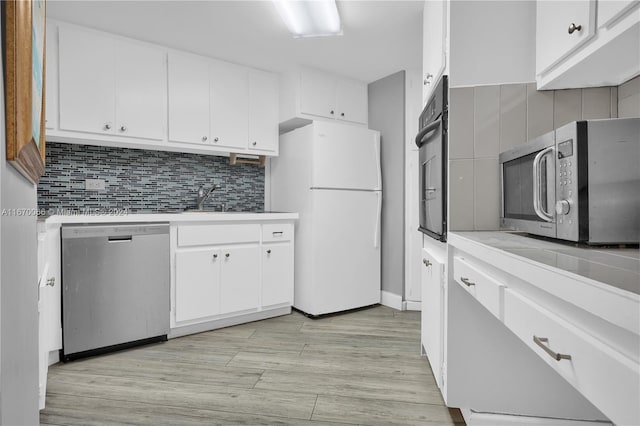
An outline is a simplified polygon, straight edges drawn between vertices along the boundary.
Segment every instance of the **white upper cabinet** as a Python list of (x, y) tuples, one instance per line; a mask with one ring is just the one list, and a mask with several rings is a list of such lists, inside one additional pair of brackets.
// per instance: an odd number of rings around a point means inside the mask
[(286, 131), (304, 124), (310, 119), (324, 118), (364, 125), (368, 124), (368, 88), (366, 83), (311, 68), (304, 67), (284, 74), (280, 102), (280, 113), (281, 129)]
[(611, 1), (579, 0), (581, 1), (539, 1), (535, 4), (537, 9), (536, 24), (536, 77), (538, 89), (559, 89), (606, 86), (617, 86), (640, 73), (640, 2), (627, 0)]
[(152, 48), (136, 43), (118, 40), (116, 44), (116, 123), (116, 133), (123, 136), (161, 140), (165, 135), (166, 111), (166, 54), (160, 50)]
[(169, 141), (200, 144), (208, 144), (210, 137), (210, 119), (209, 66), (208, 62), (200, 58), (174, 53), (169, 53), (168, 60), (168, 89)]
[(447, 17), (446, 2), (443, 0), (428, 0), (424, 1), (423, 18), (423, 105), (425, 105), (435, 84), (444, 73), (446, 65), (446, 52), (445, 48)]
[(94, 32), (65, 26), (60, 26), (59, 31), (59, 97), (60, 129), (65, 130), (82, 132), (115, 134), (115, 100), (116, 94), (114, 65), (116, 50), (116, 44), (114, 39)]
[(305, 69), (300, 72), (300, 113), (307, 114), (330, 118), (335, 118), (335, 100), (336, 80), (335, 76), (318, 70), (310, 69)]
[(258, 150), (275, 152), (278, 148), (278, 109), (273, 106), (278, 104), (278, 78), (276, 74), (264, 72), (256, 70), (249, 70), (249, 148)]
[(536, 1), (536, 43), (536, 70), (538, 74), (544, 72), (592, 37), (595, 32), (595, 0), (578, 0), (568, 1)]
[(152, 47), (123, 40), (99, 33), (71, 27), (61, 26), (59, 32), (60, 130), (95, 133), (161, 140), (164, 136), (166, 75), (164, 53)]
[(47, 19), (47, 48), (46, 115), (47, 141), (221, 155), (229, 153), (273, 156), (278, 154), (279, 78), (275, 74), (72, 25)]
[(213, 145), (233, 148), (246, 149), (248, 145), (248, 68), (218, 61), (214, 61), (211, 65), (210, 93), (211, 111), (211, 134)]
[(336, 80), (336, 88), (335, 113), (338, 120), (348, 121), (358, 123), (367, 123), (368, 119), (368, 89), (367, 85), (355, 80), (342, 78)]
[(57, 82), (58, 78), (58, 33), (57, 25), (47, 23), (46, 28), (46, 77), (45, 88), (46, 92), (45, 97), (45, 129), (56, 129), (58, 121), (58, 86)]

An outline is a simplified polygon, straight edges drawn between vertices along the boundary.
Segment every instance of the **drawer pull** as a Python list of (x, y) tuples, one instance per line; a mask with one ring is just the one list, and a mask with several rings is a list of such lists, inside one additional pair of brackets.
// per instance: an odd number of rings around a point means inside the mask
[(548, 347), (548, 338), (542, 337), (538, 337), (534, 335), (533, 337), (533, 341), (547, 353), (553, 358), (559, 361), (563, 359), (571, 360), (572, 359), (571, 355), (562, 354), (555, 352)]
[(276, 231), (271, 233), (273, 234), (271, 235), (276, 236), (281, 236), (283, 235), (283, 231)]
[(460, 278), (463, 283), (469, 287), (477, 285), (473, 282), (469, 281), (469, 279), (465, 277), (462, 277)]
[(428, 267), (432, 265), (432, 264), (429, 260), (425, 259), (423, 259), (423, 265), (424, 263), (425, 267)]

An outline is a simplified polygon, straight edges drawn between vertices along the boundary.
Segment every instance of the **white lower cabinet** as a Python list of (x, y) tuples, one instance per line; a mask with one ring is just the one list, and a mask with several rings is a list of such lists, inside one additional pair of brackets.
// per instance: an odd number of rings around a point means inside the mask
[(221, 313), (226, 313), (254, 309), (258, 309), (260, 302), (260, 246), (256, 246), (235, 248), (222, 248), (222, 255), (220, 305)]
[(262, 296), (262, 306), (269, 306), (283, 304), (293, 304), (294, 264), (294, 253), (292, 244), (273, 244), (264, 244), (262, 248), (262, 269), (263, 273)]
[(422, 253), (422, 258), (423, 266), (421, 275), (422, 285), (421, 335), (421, 342), (430, 364), (434, 377), (439, 388), (443, 389), (444, 381), (443, 375), (444, 325), (444, 264), (438, 261), (428, 250), (423, 248)]
[[(282, 309), (290, 309), (293, 300), (294, 268), (293, 235), (293, 223), (250, 223), (209, 224), (197, 223), (178, 225), (173, 228), (174, 274), (174, 315), (172, 319), (173, 328), (184, 329), (199, 324), (211, 326), (178, 333), (183, 334), (230, 325), (230, 320), (245, 317), (244, 321), (232, 321), (239, 323), (281, 314)], [(268, 315), (269, 311), (277, 313)]]
[(175, 311), (176, 321), (187, 321), (216, 315), (220, 313), (220, 302), (221, 264), (220, 249), (210, 248), (177, 252), (175, 256), (176, 280)]

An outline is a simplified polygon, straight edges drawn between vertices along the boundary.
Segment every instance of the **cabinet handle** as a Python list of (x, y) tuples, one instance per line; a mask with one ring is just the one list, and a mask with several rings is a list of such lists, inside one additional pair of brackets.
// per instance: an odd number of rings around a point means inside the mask
[(571, 355), (565, 354), (561, 354), (553, 351), (548, 345), (548, 338), (542, 337), (538, 337), (534, 335), (532, 340), (548, 354), (553, 358), (559, 361), (563, 359), (571, 360), (572, 359)]
[(273, 234), (271, 235), (276, 236), (281, 236), (283, 235), (283, 231), (275, 231), (271, 233)]
[(344, 117), (345, 115), (345, 113), (341, 113), (341, 117)]
[(120, 127), (120, 129), (123, 133), (124, 132), (127, 130), (127, 127), (123, 125), (123, 126)]
[(226, 253), (225, 256), (227, 258), (231, 257), (230, 256), (230, 253)]
[(330, 113), (332, 116), (334, 114), (334, 110), (331, 110)]
[(46, 286), (49, 286), (54, 287), (55, 285), (55, 277), (49, 277), (46, 282)]
[(432, 265), (432, 264), (429, 260), (425, 259), (423, 259), (423, 265), (424, 263), (425, 267), (428, 267)]
[(110, 130), (112, 126), (111, 125), (110, 123), (106, 123), (104, 127), (106, 130)]
[(213, 254), (213, 259), (217, 259), (218, 255), (219, 254)]
[(460, 278), (463, 283), (469, 287), (477, 285), (473, 282), (469, 281), (469, 279), (465, 277), (462, 277)]
[(423, 85), (430, 85), (431, 81), (433, 77), (433, 75), (429, 73), (425, 76), (424, 82), (423, 80)]
[(572, 34), (576, 31), (580, 32), (582, 28), (582, 26), (580, 25), (576, 25), (575, 23), (571, 23), (568, 29), (568, 33), (571, 34)]
[(255, 141), (251, 144), (254, 146), (258, 145), (257, 144), (257, 142)]
[(209, 139), (208, 138), (207, 136), (203, 136), (202, 139), (203, 142), (205, 142)]
[(214, 142), (218, 142), (219, 140), (218, 136), (217, 138), (216, 136), (214, 139)]
[(268, 249), (267, 252), (267, 254), (271, 254), (271, 249)]

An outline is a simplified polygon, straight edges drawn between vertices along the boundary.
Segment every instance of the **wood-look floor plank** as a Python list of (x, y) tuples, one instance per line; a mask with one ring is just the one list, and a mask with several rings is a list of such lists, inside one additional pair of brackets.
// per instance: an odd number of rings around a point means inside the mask
[(65, 371), (70, 372), (92, 374), (99, 370), (99, 375), (105, 375), (119, 377), (138, 377), (158, 380), (213, 385), (217, 385), (247, 388), (253, 388), (265, 370), (244, 368), (238, 369), (205, 363), (201, 363), (196, 366), (191, 363), (173, 360), (143, 359), (115, 357), (104, 356), (99, 358), (93, 358), (71, 363), (65, 366)]
[(275, 371), (271, 370), (265, 372), (255, 385), (255, 389), (296, 392), (303, 392), (324, 395), (334, 395), (358, 397), (362, 398), (435, 404), (444, 405), (440, 392), (430, 381), (424, 380), (410, 381), (398, 376), (374, 374), (365, 375), (359, 372), (345, 372), (341, 374), (329, 374), (322, 372), (298, 372), (294, 374), (287, 371)]
[(203, 424), (299, 425), (350, 424), (450, 424), (462, 420), (444, 406), (427, 360), (420, 356), (420, 312), (399, 312), (381, 305), (373, 308), (313, 319), (296, 312), (280, 317), (178, 338), (165, 342), (122, 351), (107, 355), (50, 367), (46, 408), (41, 413), (41, 424), (61, 425), (166, 424), (178, 425)]
[(309, 420), (317, 397), (313, 395), (287, 392), (278, 392), (220, 386), (213, 386), (179, 382), (173, 382), (137, 377), (115, 377), (96, 374), (91, 375), (84, 373), (67, 372), (50, 377), (48, 391), (56, 394), (75, 395), (124, 401), (135, 401), (149, 404), (179, 406), (185, 408), (201, 409), (205, 408), (214, 410), (303, 419)]
[(46, 413), (41, 417), (52, 424), (85, 426), (104, 425), (179, 425), (183, 426), (198, 425), (233, 425), (237, 424), (252, 425), (262, 425), (303, 426), (310, 425), (319, 426), (330, 425), (331, 423), (262, 415), (251, 415), (240, 413), (202, 409), (187, 408), (169, 405), (155, 405), (131, 401), (126, 401), (87, 397), (53, 394), (48, 397)]
[(420, 404), (394, 401), (384, 401), (371, 399), (337, 396), (319, 395), (311, 420), (316, 420), (332, 422), (344, 419), (366, 425), (423, 425), (427, 424), (448, 425), (454, 425), (458, 419), (456, 415), (452, 415), (445, 405)]

